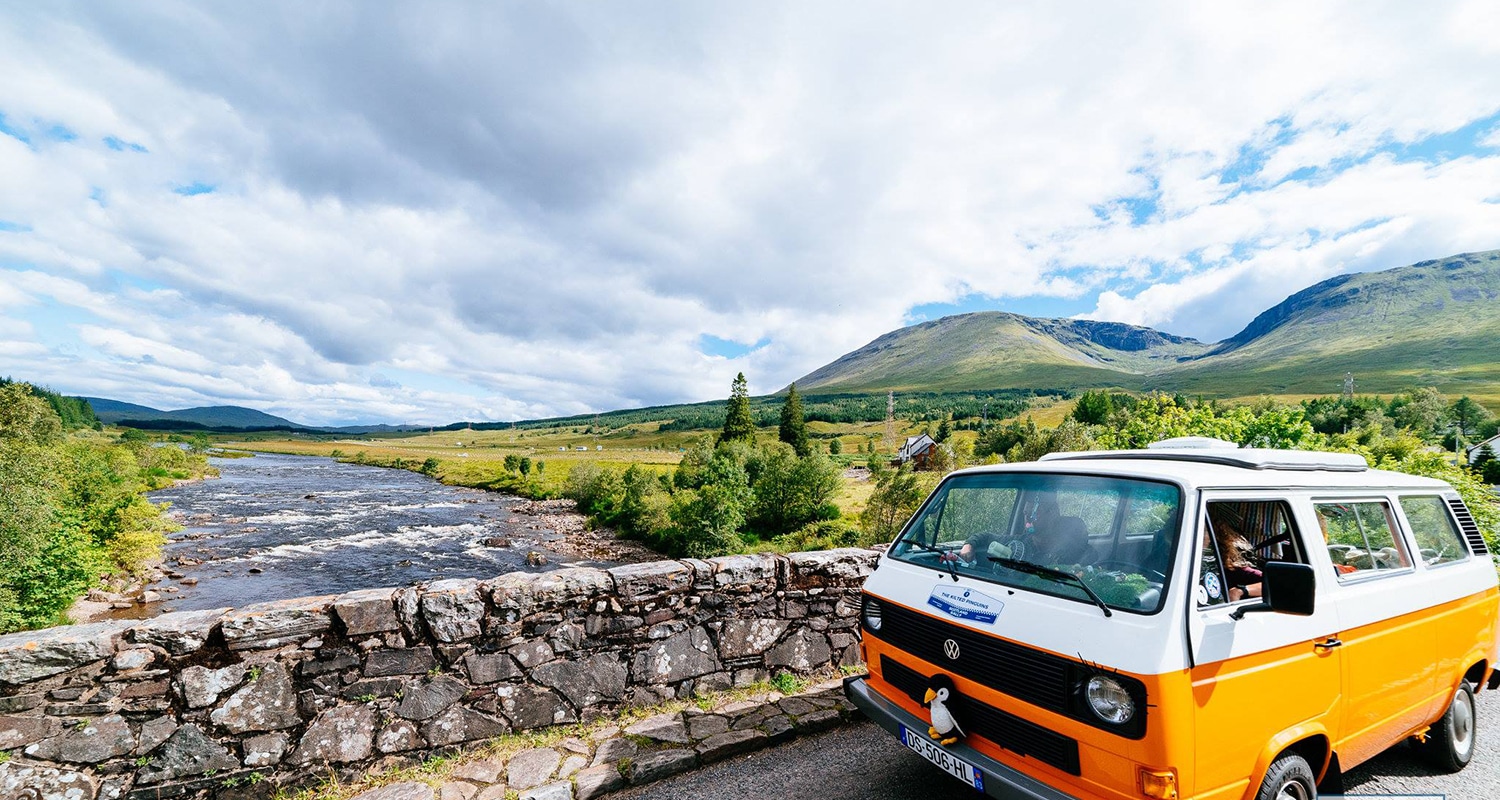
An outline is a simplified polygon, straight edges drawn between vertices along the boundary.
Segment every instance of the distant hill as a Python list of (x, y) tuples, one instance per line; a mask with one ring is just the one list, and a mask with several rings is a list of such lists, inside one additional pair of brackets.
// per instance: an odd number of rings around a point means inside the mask
[(1338, 392), (1346, 372), (1354, 372), (1359, 392), (1388, 392), (1429, 384), (1452, 394), (1466, 393), (1500, 399), (1500, 250), (1460, 255), (1380, 272), (1340, 275), (1299, 292), (1255, 318), (1243, 331), (1213, 346), (1138, 326), (1080, 320), (1038, 319), (996, 311), (953, 316), (893, 331), (796, 381), (803, 392), (861, 392), (914, 389), (956, 391), (999, 388), (1086, 387), (1111, 386), (1136, 390), (1159, 389), (1221, 396)]
[(304, 429), (309, 427), (282, 418), (252, 409), (238, 406), (221, 406), (197, 407), (172, 411), (164, 411), (144, 406), (102, 398), (86, 397), (101, 422), (112, 424), (127, 422), (158, 423), (183, 423), (187, 425), (213, 429), (279, 428)]

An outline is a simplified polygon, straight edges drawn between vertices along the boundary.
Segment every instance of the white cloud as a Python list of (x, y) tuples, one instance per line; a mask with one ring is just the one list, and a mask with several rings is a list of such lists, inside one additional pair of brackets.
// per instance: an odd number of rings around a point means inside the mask
[[(10, 8), (0, 19), (0, 110), (31, 144), (0, 134), (0, 220), (19, 228), (0, 230), (0, 308), (40, 302), (51, 321), (8, 357), (14, 372), (72, 391), (160, 405), (238, 402), (310, 422), (526, 417), (723, 396), (735, 371), (746, 370), (754, 392), (769, 391), (900, 324), (912, 307), (978, 293), (998, 298), (1099, 296), (1091, 316), (1137, 322), (1207, 339), (1229, 335), (1265, 307), (1318, 278), (1495, 246), (1497, 155), (1402, 163), (1380, 151), (1488, 118), (1500, 110), (1494, 42), (1473, 32), (1492, 8), (1479, 2), (1442, 14), (1403, 5), (1101, 5), (1064, 14), (1048, 4), (928, 8), (860, 5), (676, 8), (669, 17), (613, 6), (256, 8), (163, 3)], [(734, 360), (699, 353), (701, 334), (768, 345)], [(217, 188), (189, 197), (172, 191), (198, 182)]]

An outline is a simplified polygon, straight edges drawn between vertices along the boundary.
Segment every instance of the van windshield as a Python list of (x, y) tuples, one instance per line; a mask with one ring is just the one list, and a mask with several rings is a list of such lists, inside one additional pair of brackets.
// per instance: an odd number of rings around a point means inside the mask
[(1175, 485), (1151, 481), (1078, 475), (1019, 473), (954, 475), (943, 483), (888, 551), (891, 557), (925, 567), (1093, 604), (1094, 600), (1074, 582), (1052, 579), (1014, 568), (1018, 561), (1065, 571), (1079, 577), (1107, 606), (1124, 611), (1153, 614), (1160, 609), (1170, 574), (1180, 523), (1181, 493)]

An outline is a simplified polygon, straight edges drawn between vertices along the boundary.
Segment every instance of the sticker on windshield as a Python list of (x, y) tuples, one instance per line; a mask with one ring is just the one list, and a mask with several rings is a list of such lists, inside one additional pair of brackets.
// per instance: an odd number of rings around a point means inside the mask
[(994, 623), (1004, 604), (1000, 600), (970, 589), (940, 584), (934, 588), (926, 603), (954, 618), (989, 624)]

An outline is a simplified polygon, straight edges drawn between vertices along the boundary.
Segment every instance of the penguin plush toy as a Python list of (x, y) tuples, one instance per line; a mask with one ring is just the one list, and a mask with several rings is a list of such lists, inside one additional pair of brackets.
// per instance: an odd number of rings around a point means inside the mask
[(961, 728), (955, 714), (954, 707), (957, 703), (957, 692), (953, 681), (946, 674), (937, 674), (930, 679), (928, 688), (924, 696), (924, 704), (930, 708), (931, 725), (929, 729), (929, 736), (943, 745), (950, 745), (966, 734)]

